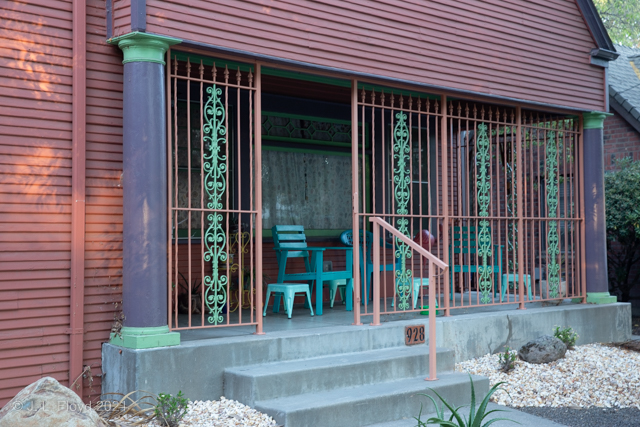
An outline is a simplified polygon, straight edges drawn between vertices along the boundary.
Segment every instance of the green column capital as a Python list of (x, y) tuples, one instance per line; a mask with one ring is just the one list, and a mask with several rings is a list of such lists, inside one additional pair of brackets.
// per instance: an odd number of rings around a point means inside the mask
[(153, 34), (138, 32), (133, 32), (124, 35), (109, 39), (107, 42), (118, 46), (123, 52), (124, 57), (123, 64), (130, 62), (149, 62), (165, 64), (164, 55), (168, 48), (173, 45), (180, 43), (181, 39)]
[(583, 113), (583, 129), (603, 129), (603, 125), (605, 118), (613, 114), (602, 112), (593, 111), (589, 112)]

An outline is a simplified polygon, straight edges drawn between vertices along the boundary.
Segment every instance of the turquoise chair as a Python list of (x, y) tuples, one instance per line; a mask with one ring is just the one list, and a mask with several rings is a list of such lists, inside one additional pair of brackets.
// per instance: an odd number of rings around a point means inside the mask
[[(502, 274), (502, 284), (501, 301), (504, 302), (506, 292), (510, 285), (510, 283), (514, 283), (514, 293), (517, 288), (519, 280), (519, 274)], [(523, 277), (527, 291), (529, 301), (533, 301), (532, 293), (531, 288), (531, 275), (527, 274), (524, 274)]]
[[(352, 310), (353, 279), (352, 266), (352, 248), (342, 247), (322, 247), (308, 246), (303, 226), (287, 225), (277, 225), (272, 228), (272, 232), (278, 264), (278, 274), (277, 285), (289, 281), (298, 282), (307, 282), (312, 293), (313, 285), (317, 281), (316, 292), (316, 303), (315, 314), (318, 316), (322, 315), (322, 292), (323, 284), (327, 283), (331, 286), (330, 281), (340, 279), (346, 279), (346, 303), (348, 311)], [(328, 249), (344, 251), (346, 269), (341, 271), (323, 271), (323, 252)], [(291, 258), (303, 258), (305, 266), (305, 273), (287, 273), (287, 261)], [(280, 298), (276, 298), (274, 302), (274, 312), (279, 309)]]
[[(478, 273), (478, 262), (480, 261), (477, 256), (477, 231), (480, 227), (462, 227), (456, 226), (451, 228), (450, 237), (449, 253), (450, 275), (450, 296), (453, 301), (454, 295), (454, 283), (453, 278), (454, 273)], [(500, 281), (502, 273), (502, 245), (493, 245), (494, 250), (491, 259), (491, 265), (488, 265), (494, 277), (494, 295), (497, 296), (498, 292), (498, 285)], [(455, 264), (461, 258), (466, 258), (471, 264)]]
[[(360, 230), (359, 248), (360, 258), (360, 271), (364, 273), (364, 279), (361, 284), (362, 288), (362, 295), (363, 301), (367, 301), (367, 298), (371, 299), (372, 294), (371, 285), (373, 270), (372, 251), (373, 253), (373, 232)], [(352, 230), (346, 230), (339, 236), (342, 243), (348, 246), (353, 246), (353, 234)], [(396, 259), (395, 263), (380, 265), (380, 271), (392, 271), (401, 269), (401, 259)], [(385, 248), (390, 249), (389, 253), (395, 258), (394, 245), (384, 241), (380, 238), (380, 246), (384, 245)], [(366, 259), (363, 249), (363, 243), (365, 243), (365, 234), (366, 236)]]

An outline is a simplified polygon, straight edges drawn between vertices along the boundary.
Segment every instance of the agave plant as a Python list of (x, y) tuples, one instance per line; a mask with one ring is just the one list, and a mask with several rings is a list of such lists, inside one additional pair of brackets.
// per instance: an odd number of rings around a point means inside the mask
[[(482, 424), (485, 419), (491, 414), (495, 412), (508, 412), (504, 410), (496, 409), (489, 411), (486, 410), (491, 397), (501, 387), (499, 386), (505, 382), (501, 382), (494, 385), (483, 399), (476, 411), (476, 403), (474, 386), (471, 376), (469, 374), (471, 385), (471, 397), (470, 410), (468, 419), (460, 414), (460, 410), (462, 406), (455, 408), (434, 390), (429, 389), (439, 398), (443, 405), (439, 408), (436, 401), (432, 396), (425, 394), (421, 395), (428, 397), (433, 403), (436, 410), (436, 416), (427, 419), (426, 423), (421, 420), (422, 410), (422, 406), (419, 415), (415, 418), (418, 422), (417, 427), (423, 427), (429, 424), (435, 424), (448, 427), (487, 427), (497, 421), (509, 421), (521, 424), (507, 418), (493, 418)], [(451, 413), (450, 417), (446, 420), (444, 410), (445, 406)]]

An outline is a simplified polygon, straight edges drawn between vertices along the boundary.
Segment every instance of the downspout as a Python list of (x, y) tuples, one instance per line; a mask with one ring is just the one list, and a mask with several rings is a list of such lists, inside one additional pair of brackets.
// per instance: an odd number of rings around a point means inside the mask
[[(72, 107), (72, 198), (71, 229), (70, 330), (69, 386), (83, 373), (84, 307), (84, 250), (85, 228), (85, 187), (86, 149), (86, 0), (73, 0), (73, 48)], [(80, 377), (73, 388), (81, 398), (83, 394), (83, 381)]]

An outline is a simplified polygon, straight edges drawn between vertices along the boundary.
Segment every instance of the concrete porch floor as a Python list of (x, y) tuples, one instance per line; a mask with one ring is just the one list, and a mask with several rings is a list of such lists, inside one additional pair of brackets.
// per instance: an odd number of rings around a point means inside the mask
[[(346, 311), (346, 306), (337, 300), (331, 309), (328, 302), (324, 303), (322, 316), (310, 316), (309, 308), (304, 308), (302, 303), (294, 304), (292, 318), (288, 319), (286, 312), (281, 306), (279, 313), (273, 313), (270, 306), (267, 311), (267, 315), (263, 319), (263, 329), (266, 334), (282, 331), (288, 331), (321, 328), (329, 328), (338, 326), (353, 325), (354, 318), (353, 311)], [(540, 308), (550, 305), (540, 301), (526, 302), (524, 311), (518, 309), (519, 305), (515, 297), (511, 296), (508, 302), (502, 305), (465, 307), (459, 308), (462, 304), (462, 299), (466, 305), (470, 301), (477, 301), (477, 292), (467, 292), (463, 295), (455, 294), (455, 308), (451, 309), (451, 318), (463, 315), (487, 313), (503, 313), (511, 311), (525, 312), (530, 309)], [(208, 328), (180, 330), (181, 341), (191, 341), (195, 340), (250, 335), (255, 332), (255, 326), (234, 326), (232, 327)], [(383, 323), (398, 321), (414, 320), (418, 322), (427, 322), (428, 316), (422, 315), (418, 312), (407, 312), (380, 316)], [(372, 322), (372, 314), (361, 314), (361, 321), (365, 326)], [(576, 306), (570, 299), (564, 299), (557, 307)], [(187, 315), (179, 315), (179, 326), (187, 325)], [(195, 315), (191, 323), (195, 326), (200, 325), (200, 315)], [(249, 319), (249, 310), (243, 310), (243, 319)], [(237, 322), (238, 313), (232, 313), (231, 322)], [(438, 310), (438, 319), (443, 318), (442, 311)], [(373, 308), (370, 304), (366, 307), (370, 312)], [(361, 305), (362, 312), (365, 306)], [(386, 304), (390, 304), (391, 298)]]

